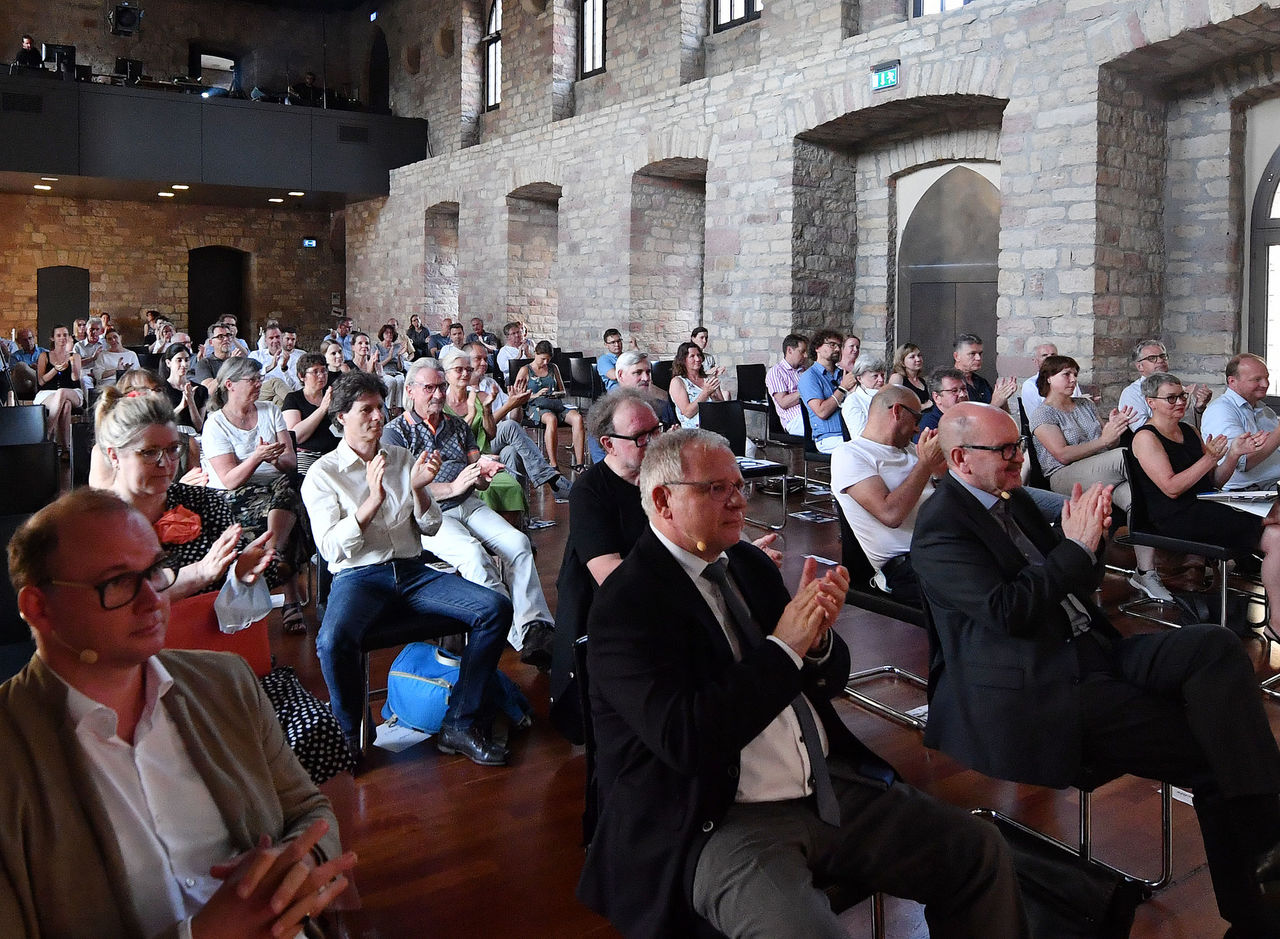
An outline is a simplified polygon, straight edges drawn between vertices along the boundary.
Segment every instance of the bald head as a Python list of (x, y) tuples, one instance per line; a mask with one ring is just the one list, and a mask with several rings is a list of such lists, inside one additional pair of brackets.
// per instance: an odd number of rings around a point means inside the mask
[(905, 447), (915, 433), (920, 412), (919, 400), (913, 392), (903, 386), (886, 385), (877, 392), (870, 402), (867, 422), (860, 436), (869, 440), (898, 448)]
[(940, 443), (949, 468), (961, 479), (969, 485), (993, 494), (1017, 488), (1021, 485), (1021, 472), (1023, 456), (1019, 429), (1007, 412), (989, 405), (975, 402), (964, 402), (952, 407), (939, 422)]

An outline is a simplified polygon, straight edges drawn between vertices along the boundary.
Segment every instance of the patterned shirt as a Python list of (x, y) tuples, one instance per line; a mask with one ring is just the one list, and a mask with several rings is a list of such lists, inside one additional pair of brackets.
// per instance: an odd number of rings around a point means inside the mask
[[(434, 480), (441, 483), (453, 481), (471, 461), (471, 455), (480, 449), (470, 427), (459, 418), (442, 413), (438, 431), (433, 434), (427, 422), (411, 408), (385, 426), (382, 436), (382, 445), (404, 447), (417, 456), (426, 451), (440, 454), (443, 463)], [(452, 498), (439, 501), (442, 511), (460, 504), (472, 493), (468, 491)]]
[(800, 424), (802, 402), (798, 402), (790, 407), (784, 408), (778, 405), (775, 395), (794, 393), (799, 391), (799, 372), (783, 358), (769, 369), (765, 377), (765, 384), (780, 421), (784, 428), (789, 428)]

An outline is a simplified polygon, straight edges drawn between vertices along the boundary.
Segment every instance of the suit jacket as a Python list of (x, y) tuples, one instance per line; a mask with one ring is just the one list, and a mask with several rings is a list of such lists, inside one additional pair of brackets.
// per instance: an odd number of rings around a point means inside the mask
[[(7, 766), (0, 776), (0, 936), (140, 937), (141, 928), (111, 823), (66, 715), (66, 685), (35, 655), (21, 673), (0, 687), (0, 750)], [(166, 650), (158, 654), (175, 683), (162, 700), (176, 724), (190, 758), (209, 789), (238, 852), (250, 849), (264, 832), (278, 842), (299, 835), (316, 819), (324, 818), (331, 827), (314, 852), (320, 861), (339, 853), (337, 826), (327, 799), (316, 789), (288, 746), (272, 708), (253, 673), (237, 654)]]
[[(832, 755), (844, 756), (852, 763), (888, 768), (844, 727), (828, 699), (842, 689), (849, 671), (848, 649), (837, 635), (828, 659), (799, 670), (782, 647), (767, 641), (736, 662), (722, 630), (700, 593), (651, 529), (646, 529), (628, 556), (599, 589), (589, 617), (589, 676), (597, 755), (600, 813), (578, 889), (579, 899), (609, 918), (627, 936), (692, 935), (699, 927), (689, 899), (695, 863), (702, 846), (735, 799), (741, 752), (803, 689), (825, 725)], [(729, 549), (730, 572), (763, 632), (772, 632), (790, 596), (775, 565), (756, 547), (741, 542)]]
[(1030, 565), (999, 523), (970, 492), (948, 474), (920, 511), (910, 554), (931, 618), (930, 706), (924, 741), (989, 776), (1060, 788), (1072, 785), (1080, 772), (1082, 724), (1078, 691), (1079, 666), (1069, 618), (1060, 603), (1070, 591), (1088, 608), (1093, 628), (1111, 640), (1120, 637), (1091, 599), (1102, 571), (1098, 559), (1050, 528), (1023, 490), (1011, 492), (1012, 510), (1020, 527), (1045, 557), (1045, 565)]

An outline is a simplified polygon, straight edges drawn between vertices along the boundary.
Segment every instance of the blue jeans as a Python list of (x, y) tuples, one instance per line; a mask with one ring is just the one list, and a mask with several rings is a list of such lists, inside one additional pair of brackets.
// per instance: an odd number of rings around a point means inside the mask
[(451, 695), (443, 725), (465, 728), (490, 717), (494, 702), (501, 700), (495, 673), (512, 617), (512, 605), (506, 597), (456, 576), (427, 567), (419, 557), (343, 570), (335, 574), (316, 644), (318, 657), (330, 695), (330, 706), (346, 734), (357, 732), (364, 703), (360, 651), (361, 638), (373, 624), (390, 616), (421, 614), (454, 618), (470, 635), (461, 659), (459, 678)]

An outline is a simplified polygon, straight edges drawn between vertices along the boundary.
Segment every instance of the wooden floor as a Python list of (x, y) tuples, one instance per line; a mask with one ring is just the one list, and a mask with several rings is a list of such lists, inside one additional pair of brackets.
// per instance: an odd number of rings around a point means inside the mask
[[(338, 807), (344, 844), (360, 854), (356, 877), (362, 908), (348, 920), (354, 934), (369, 937), (440, 935), (562, 937), (617, 935), (606, 922), (579, 904), (572, 893), (582, 862), (579, 830), (585, 757), (552, 730), (547, 720), (547, 677), (524, 665), (509, 648), (501, 666), (525, 691), (537, 710), (534, 728), (512, 739), (513, 762), (508, 768), (481, 768), (460, 757), (441, 755), (430, 742), (394, 754), (374, 749)], [(860, 737), (893, 763), (908, 782), (963, 807), (993, 806), (1070, 841), (1076, 816), (1074, 794), (991, 781), (922, 746), (919, 735), (850, 705), (841, 709), (848, 724)], [(1141, 939), (1201, 939), (1222, 934), (1192, 807), (1175, 802), (1174, 883), (1140, 908), (1132, 935)], [(1154, 876), (1158, 863), (1158, 797), (1153, 783), (1125, 777), (1095, 795), (1095, 853), (1120, 866)], [(854, 668), (891, 663), (925, 674), (927, 650), (922, 630), (847, 606), (836, 627), (851, 646)], [(784, 533), (785, 576), (794, 585), (804, 554), (839, 559), (839, 525), (789, 520)], [(567, 530), (567, 508), (540, 494), (534, 512), (559, 524), (532, 534), (547, 600), (555, 609), (555, 580)], [(326, 696), (314, 653), (314, 610), (307, 609), (312, 628), (306, 638), (283, 635), (274, 621), (272, 638), (280, 663), (294, 665), (313, 692)], [(889, 937), (925, 937), (928, 931), (919, 905), (887, 899)], [(924, 703), (920, 693), (887, 681), (875, 693), (910, 706)], [(869, 914), (865, 904), (844, 914), (850, 936), (869, 936)], [(1102, 594), (1109, 608), (1129, 596), (1129, 586), (1117, 575), (1109, 575)], [(777, 517), (777, 497), (755, 496), (750, 514)], [(1249, 645), (1261, 671), (1271, 672), (1280, 662), (1264, 663), (1260, 642)], [(1268, 705), (1274, 731), (1280, 728), (1280, 704)], [(375, 670), (386, 671), (392, 652), (375, 660)]]

